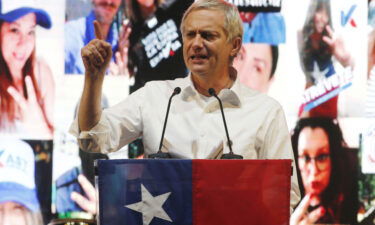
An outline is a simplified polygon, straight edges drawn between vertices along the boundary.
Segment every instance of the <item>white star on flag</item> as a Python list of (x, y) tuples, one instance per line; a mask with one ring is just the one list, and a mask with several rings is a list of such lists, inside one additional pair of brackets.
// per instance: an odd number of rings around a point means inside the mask
[(124, 206), (128, 208), (141, 213), (143, 214), (142, 219), (143, 217), (143, 225), (149, 225), (154, 217), (157, 217), (164, 220), (171, 222), (173, 222), (166, 212), (163, 210), (162, 206), (167, 199), (171, 193), (171, 192), (156, 196), (155, 197), (151, 195), (149, 191), (145, 188), (143, 184), (141, 184), (141, 193), (142, 197), (140, 202), (135, 203), (127, 205)]
[(329, 70), (329, 67), (321, 71), (319, 68), (318, 64), (315, 60), (314, 62), (313, 67), (313, 71), (311, 73), (312, 76), (315, 80), (316, 81), (320, 80), (325, 78), (326, 75)]

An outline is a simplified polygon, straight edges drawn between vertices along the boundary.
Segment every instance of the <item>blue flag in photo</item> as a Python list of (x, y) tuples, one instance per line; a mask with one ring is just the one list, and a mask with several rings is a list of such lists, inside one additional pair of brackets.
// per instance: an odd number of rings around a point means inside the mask
[(142, 160), (98, 160), (99, 212), (100, 224), (109, 225), (209, 225), (233, 225), (288, 224), (290, 212), (290, 182), (291, 160), (202, 160), (198, 159), (190, 160), (159, 160), (146, 159)]
[[(110, 213), (101, 214), (100, 220), (102, 224), (109, 225), (117, 225), (121, 224), (138, 225), (142, 224), (147, 225), (152, 221), (152, 225), (170, 225), (172, 221), (176, 224), (183, 225), (192, 225), (192, 207), (191, 160), (173, 160), (168, 162), (164, 161), (148, 160), (127, 160), (125, 164), (121, 159), (115, 167), (109, 160), (100, 160), (99, 183), (102, 187), (99, 194), (100, 198), (100, 211), (105, 211)], [(105, 184), (109, 183), (112, 185), (101, 185), (100, 183)], [(126, 217), (126, 224), (124, 219)]]

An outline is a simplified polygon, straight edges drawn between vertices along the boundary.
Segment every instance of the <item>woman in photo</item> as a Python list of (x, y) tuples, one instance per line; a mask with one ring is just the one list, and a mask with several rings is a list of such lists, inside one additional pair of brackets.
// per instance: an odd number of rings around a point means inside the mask
[[(53, 137), (53, 124), (52, 119), (54, 95), (54, 82), (51, 70), (46, 63), (36, 57), (36, 51), (35, 47), (36, 39), (35, 35), (36, 25), (39, 25), (47, 29), (51, 27), (51, 20), (49, 15), (44, 10), (38, 9), (32, 6), (33, 1), (22, 1), (0, 0), (2, 10), (0, 16), (0, 132), (14, 134), (26, 139), (49, 139)], [(27, 6), (21, 4), (27, 4)]]
[(0, 150), (1, 148), (0, 160), (0, 225), (42, 225), (43, 221), (37, 194), (34, 175), (35, 171), (34, 154), (30, 145), (23, 141), (15, 138), (10, 138), (2, 137), (0, 140)]
[(291, 224), (334, 223), (345, 224), (352, 224), (356, 223), (356, 204), (354, 179), (348, 158), (346, 146), (340, 128), (335, 120), (329, 118), (319, 117), (313, 118), (306, 118), (299, 120), (294, 130), (292, 137), (292, 143), (298, 169), (300, 176), (301, 192), (305, 197), (295, 211), (292, 216)]
[[(300, 37), (300, 58), (303, 72), (305, 73), (306, 81), (306, 89), (316, 84), (321, 80), (336, 74), (336, 69), (334, 65), (334, 60), (338, 61), (342, 67), (354, 67), (354, 61), (344, 44), (342, 37), (334, 33), (332, 24), (330, 0), (311, 0), (308, 10), (307, 16)], [(337, 109), (338, 95), (309, 111), (307, 116), (325, 116), (333, 118), (337, 118), (338, 111)]]

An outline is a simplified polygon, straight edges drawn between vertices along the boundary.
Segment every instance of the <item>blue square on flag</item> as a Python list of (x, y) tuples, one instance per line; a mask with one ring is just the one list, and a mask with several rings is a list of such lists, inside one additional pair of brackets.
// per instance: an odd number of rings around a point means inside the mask
[(157, 160), (146, 159), (142, 160), (98, 160), (98, 177), (97, 184), (99, 191), (99, 223), (103, 225), (217, 225), (251, 225), (255, 224), (288, 225), (289, 219), (291, 160)]

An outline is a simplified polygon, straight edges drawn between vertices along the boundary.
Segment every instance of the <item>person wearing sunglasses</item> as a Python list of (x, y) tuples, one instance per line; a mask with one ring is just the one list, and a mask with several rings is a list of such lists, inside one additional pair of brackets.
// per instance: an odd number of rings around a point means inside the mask
[(356, 213), (355, 204), (351, 204), (351, 194), (350, 187), (344, 179), (348, 180), (350, 175), (348, 165), (347, 150), (341, 130), (336, 120), (324, 117), (314, 117), (312, 118), (303, 118), (298, 121), (296, 126), (292, 135), (292, 144), (298, 170), (297, 171), (300, 185), (303, 184), (300, 188), (303, 196), (305, 196), (291, 217), (291, 224), (335, 223), (353, 224), (356, 220)]

